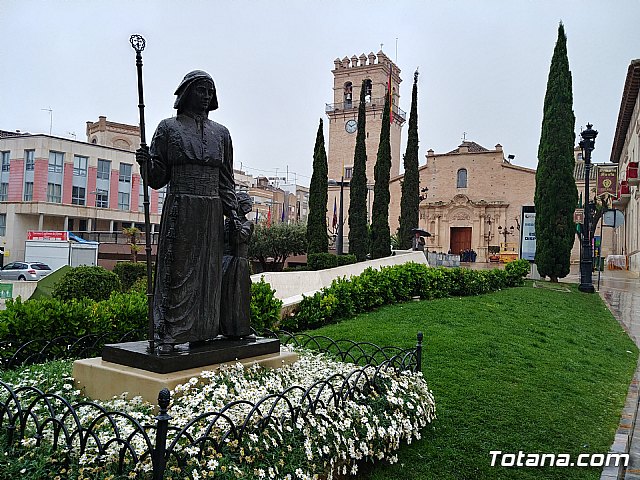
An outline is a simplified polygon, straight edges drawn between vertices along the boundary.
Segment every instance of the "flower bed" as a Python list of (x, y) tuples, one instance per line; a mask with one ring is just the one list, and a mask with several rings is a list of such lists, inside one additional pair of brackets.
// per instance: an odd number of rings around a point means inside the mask
[[(386, 364), (361, 367), (332, 360), (327, 355), (298, 350), (300, 361), (277, 370), (245, 369), (240, 364), (213, 372), (203, 372), (202, 376), (176, 388), (180, 393), (167, 412), (171, 417), (166, 445), (166, 478), (267, 478), (290, 479), (332, 478), (337, 474), (356, 475), (360, 461), (396, 461), (395, 452), (402, 441), (420, 438), (420, 430), (435, 419), (435, 401), (421, 373), (397, 370)], [(156, 420), (152, 406), (137, 400), (87, 403), (73, 388), (69, 377), (54, 378), (36, 367), (17, 377), (21, 386), (3, 385), (0, 411), (12, 412), (26, 420), (28, 433), (20, 440), (19, 459), (13, 459), (15, 469), (36, 448), (41, 436), (43, 445), (55, 442), (72, 445), (68, 458), (61, 448), (51, 455), (55, 461), (48, 474), (53, 478), (62, 464), (66, 478), (107, 478), (119, 467), (131, 478), (143, 478), (153, 469), (150, 451), (156, 440)], [(45, 385), (55, 394), (47, 396), (38, 393)], [(0, 474), (7, 469), (6, 458), (0, 461)], [(3, 427), (11, 423), (12, 415), (5, 415)], [(44, 428), (38, 434), (36, 417)], [(55, 422), (42, 422), (46, 417), (55, 418)], [(88, 446), (81, 450), (83, 440)]]

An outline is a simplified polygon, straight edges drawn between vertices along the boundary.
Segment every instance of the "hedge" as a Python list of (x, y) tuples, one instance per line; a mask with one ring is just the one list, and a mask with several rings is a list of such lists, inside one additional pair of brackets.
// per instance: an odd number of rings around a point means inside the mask
[[(46, 298), (23, 301), (19, 298), (15, 300), (7, 300), (5, 310), (0, 311), (0, 340), (9, 340), (18, 345), (34, 339), (46, 337), (52, 339), (63, 335), (80, 336), (97, 333), (116, 332), (122, 333), (134, 330), (147, 331), (147, 301), (144, 291), (131, 291), (126, 293), (113, 292), (107, 300), (95, 301), (89, 298), (72, 299), (68, 301), (57, 298)], [(273, 328), (275, 323), (279, 321), (282, 302), (274, 296), (275, 291), (263, 280), (252, 284), (251, 313), (251, 325), (258, 331)], [(146, 279), (140, 279), (140, 284), (146, 288)]]
[(321, 270), (356, 263), (357, 260), (355, 255), (350, 254), (344, 255), (336, 255), (329, 253), (315, 253), (313, 254), (309, 254), (307, 258), (307, 264), (310, 270)]
[(81, 266), (71, 268), (60, 280), (55, 286), (52, 291), (52, 297), (65, 301), (70, 301), (74, 299), (88, 298), (97, 301), (108, 299), (112, 293), (121, 291), (121, 282), (116, 274), (100, 266)]
[(129, 291), (136, 281), (141, 278), (145, 279), (146, 284), (147, 266), (146, 262), (119, 262), (114, 266), (113, 271), (120, 279), (123, 291)]
[(429, 299), (457, 296), (477, 295), (510, 287), (523, 285), (525, 276), (529, 273), (530, 266), (526, 260), (517, 260), (506, 265), (505, 269), (481, 270), (471, 270), (463, 268), (434, 268), (415, 263), (384, 267), (379, 270), (368, 268), (361, 274), (347, 279), (343, 277), (334, 280), (331, 285), (322, 289), (311, 296), (305, 296), (293, 315), (284, 319), (281, 327), (289, 331), (297, 331), (317, 328), (363, 312), (371, 311), (381, 306), (410, 300), (414, 298)]

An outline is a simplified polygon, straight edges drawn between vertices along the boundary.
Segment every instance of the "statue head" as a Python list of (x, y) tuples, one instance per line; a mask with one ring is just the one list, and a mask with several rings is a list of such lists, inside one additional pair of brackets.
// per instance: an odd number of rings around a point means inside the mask
[(246, 214), (252, 211), (253, 207), (253, 202), (250, 196), (245, 192), (238, 192), (236, 195), (239, 207), (243, 214), (247, 215)]
[(185, 76), (175, 92), (177, 97), (174, 104), (174, 108), (180, 113), (184, 111), (189, 105), (189, 103), (192, 99), (192, 94), (195, 88), (205, 88), (210, 99), (208, 103), (206, 111), (216, 110), (218, 107), (218, 101), (214, 82), (211, 76), (206, 72), (199, 70), (194, 70)]

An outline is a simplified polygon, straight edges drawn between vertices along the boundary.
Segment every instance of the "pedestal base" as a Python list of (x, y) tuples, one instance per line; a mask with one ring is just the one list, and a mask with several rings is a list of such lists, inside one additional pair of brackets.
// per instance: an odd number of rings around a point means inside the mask
[(232, 340), (221, 337), (194, 347), (187, 344), (176, 345), (171, 353), (161, 354), (154, 352), (150, 352), (147, 341), (130, 342), (105, 345), (102, 354), (103, 360), (110, 362), (133, 367), (157, 373), (168, 373), (252, 357), (280, 352), (280, 339), (271, 339), (260, 337), (251, 336), (238, 340)]
[[(221, 364), (215, 364), (168, 373), (157, 373), (106, 361), (102, 358), (97, 357), (75, 361), (73, 365), (73, 375), (76, 388), (83, 389), (85, 395), (96, 400), (108, 400), (127, 392), (126, 398), (130, 399), (136, 396), (140, 396), (149, 403), (156, 404), (159, 391), (163, 388), (173, 389), (178, 385), (188, 382), (190, 378), (199, 376), (202, 371), (218, 369)], [(269, 368), (278, 368), (286, 364), (291, 364), (298, 360), (298, 354), (289, 352), (278, 352), (260, 356), (238, 360), (247, 367), (256, 364)], [(234, 361), (225, 363), (236, 363)]]

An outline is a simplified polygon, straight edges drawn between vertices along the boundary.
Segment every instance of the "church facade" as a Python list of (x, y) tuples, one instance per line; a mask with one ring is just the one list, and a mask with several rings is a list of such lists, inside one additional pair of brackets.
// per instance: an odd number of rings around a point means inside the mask
[[(482, 262), (489, 261), (489, 253), (498, 251), (501, 243), (508, 243), (518, 252), (522, 206), (533, 206), (535, 187), (535, 170), (514, 165), (509, 159), (505, 159), (502, 146), (498, 144), (494, 149), (488, 149), (474, 142), (465, 140), (455, 149), (446, 153), (438, 154), (429, 149), (425, 164), (419, 167), (420, 186), (422, 191), (419, 213), (419, 227), (429, 232), (431, 236), (427, 238), (425, 248), (430, 251), (458, 253), (472, 250), (477, 253), (476, 261)], [(399, 224), (402, 174), (390, 180), (391, 201), (389, 221), (392, 233), (396, 231)]]

